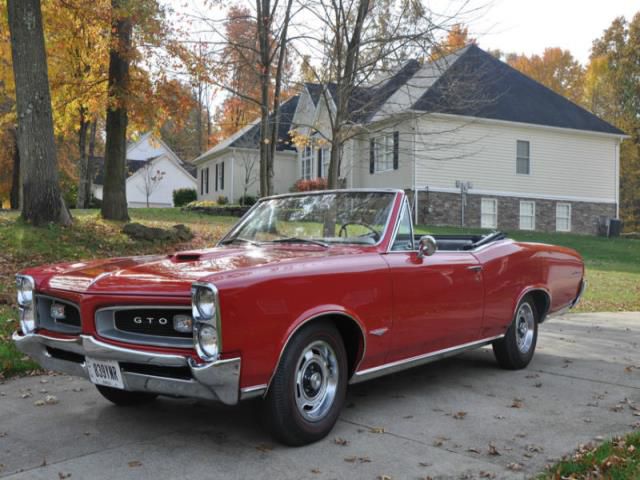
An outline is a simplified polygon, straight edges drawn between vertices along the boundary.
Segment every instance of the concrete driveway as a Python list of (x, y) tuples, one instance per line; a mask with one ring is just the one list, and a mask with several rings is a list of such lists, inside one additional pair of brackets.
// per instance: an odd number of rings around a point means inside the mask
[[(268, 479), (485, 478), (529, 478), (557, 458), (572, 451), (577, 445), (637, 428), (640, 417), (631, 407), (640, 404), (640, 313), (565, 315), (542, 326), (536, 356), (527, 371), (509, 372), (498, 369), (489, 348), (352, 387), (343, 414), (332, 434), (324, 441), (302, 448), (286, 448), (275, 443), (259, 428), (256, 405), (250, 402), (233, 409), (202, 401), (162, 399), (149, 406), (138, 408), (117, 408), (101, 398), (89, 382), (64, 376), (42, 376), (12, 380), (0, 385), (0, 477), (13, 479), (192, 478)], [(50, 394), (49, 403), (38, 406)]]

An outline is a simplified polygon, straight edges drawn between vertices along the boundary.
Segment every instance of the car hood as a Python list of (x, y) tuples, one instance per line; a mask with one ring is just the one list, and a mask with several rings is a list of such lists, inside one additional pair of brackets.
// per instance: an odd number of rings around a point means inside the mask
[(204, 250), (179, 252), (169, 255), (138, 256), (94, 261), (59, 264), (32, 269), (23, 273), (33, 275), (40, 290), (53, 289), (95, 294), (116, 294), (174, 296), (190, 295), (191, 284), (196, 281), (203, 280), (216, 273), (255, 268), (268, 264), (272, 265), (343, 253), (345, 249), (325, 249), (311, 246), (307, 248), (280, 248), (222, 247)]

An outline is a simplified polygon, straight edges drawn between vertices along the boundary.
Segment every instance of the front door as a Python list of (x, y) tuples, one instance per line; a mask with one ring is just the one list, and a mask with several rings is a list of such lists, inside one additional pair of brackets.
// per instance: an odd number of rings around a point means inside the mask
[[(482, 272), (478, 261), (473, 254), (463, 251), (437, 251), (434, 255), (420, 258), (413, 241), (399, 243), (397, 238), (388, 253), (383, 256), (389, 266), (393, 287), (393, 321), (391, 347), (386, 361), (390, 362), (444, 349), (477, 340), (481, 332), (484, 294)], [(406, 230), (410, 229), (410, 214), (402, 212), (397, 237), (402, 237), (404, 218), (409, 218)]]

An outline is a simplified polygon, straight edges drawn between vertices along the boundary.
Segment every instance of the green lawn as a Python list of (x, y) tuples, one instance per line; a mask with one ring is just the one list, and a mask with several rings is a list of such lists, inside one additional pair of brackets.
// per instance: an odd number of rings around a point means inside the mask
[[(176, 245), (166, 242), (152, 243), (132, 240), (120, 232), (122, 223), (101, 220), (96, 210), (73, 211), (75, 223), (69, 228), (55, 226), (36, 228), (20, 221), (15, 213), (0, 212), (0, 375), (19, 373), (34, 367), (32, 363), (24, 362), (8, 340), (11, 332), (15, 329), (17, 314), (14, 303), (13, 280), (14, 273), (28, 266), (62, 261), (165, 252), (177, 249), (199, 248), (213, 245), (238, 219), (231, 217), (219, 217), (173, 209), (131, 209), (131, 220), (154, 226), (169, 227), (178, 223), (186, 224), (196, 235), (191, 242)], [(572, 247), (579, 251), (585, 259), (589, 288), (577, 311), (605, 311), (640, 310), (640, 240), (622, 239), (609, 239), (571, 234), (526, 232), (517, 231), (509, 233), (511, 237), (519, 240), (552, 243)], [(421, 233), (477, 233), (483, 230), (422, 226), (417, 230)]]
[(537, 480), (551, 480), (562, 479), (585, 480), (597, 479), (618, 480), (628, 480), (640, 478), (640, 430), (623, 437), (619, 437), (604, 443), (597, 447), (586, 446), (581, 448), (573, 455), (552, 466), (543, 474), (538, 476)]

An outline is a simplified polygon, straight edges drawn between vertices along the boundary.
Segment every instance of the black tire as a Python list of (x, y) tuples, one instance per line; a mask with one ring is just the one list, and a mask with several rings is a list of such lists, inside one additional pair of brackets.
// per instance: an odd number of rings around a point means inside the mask
[(157, 394), (142, 392), (133, 392), (109, 387), (96, 385), (97, 389), (102, 396), (111, 402), (119, 406), (132, 406), (144, 404), (154, 401), (157, 397)]
[[(347, 355), (342, 338), (335, 326), (328, 322), (313, 322), (303, 327), (292, 338), (285, 350), (280, 361), (263, 404), (263, 418), (267, 428), (276, 440), (290, 446), (300, 446), (315, 442), (327, 436), (337, 421), (345, 400), (348, 376)], [(327, 368), (325, 375), (318, 371), (320, 363), (313, 365), (315, 357), (308, 359), (302, 357), (303, 353), (311, 351), (315, 348), (322, 350), (325, 344), (329, 346), (334, 355), (332, 359), (333, 368)], [(320, 402), (318, 417), (312, 420), (307, 417), (314, 412), (298, 406), (298, 402), (304, 402), (307, 397), (301, 397), (300, 386), (297, 381), (298, 375), (302, 380), (304, 392), (311, 392), (312, 400), (324, 398), (325, 402)], [(322, 396), (321, 392), (329, 391), (324, 382), (332, 383), (332, 398)], [(321, 378), (321, 386), (317, 387), (319, 374)], [(320, 392), (314, 397), (313, 392)], [(309, 377), (308, 372), (314, 372)]]
[[(539, 315), (532, 297), (527, 295), (519, 303), (513, 320), (504, 337), (493, 342), (493, 350), (497, 361), (501, 368), (512, 370), (524, 369), (530, 362), (533, 357), (537, 343)], [(533, 321), (533, 325), (527, 328), (527, 332), (531, 332), (532, 335), (529, 342), (523, 340), (524, 336), (518, 329), (522, 322), (527, 322), (528, 312), (532, 313)]]

